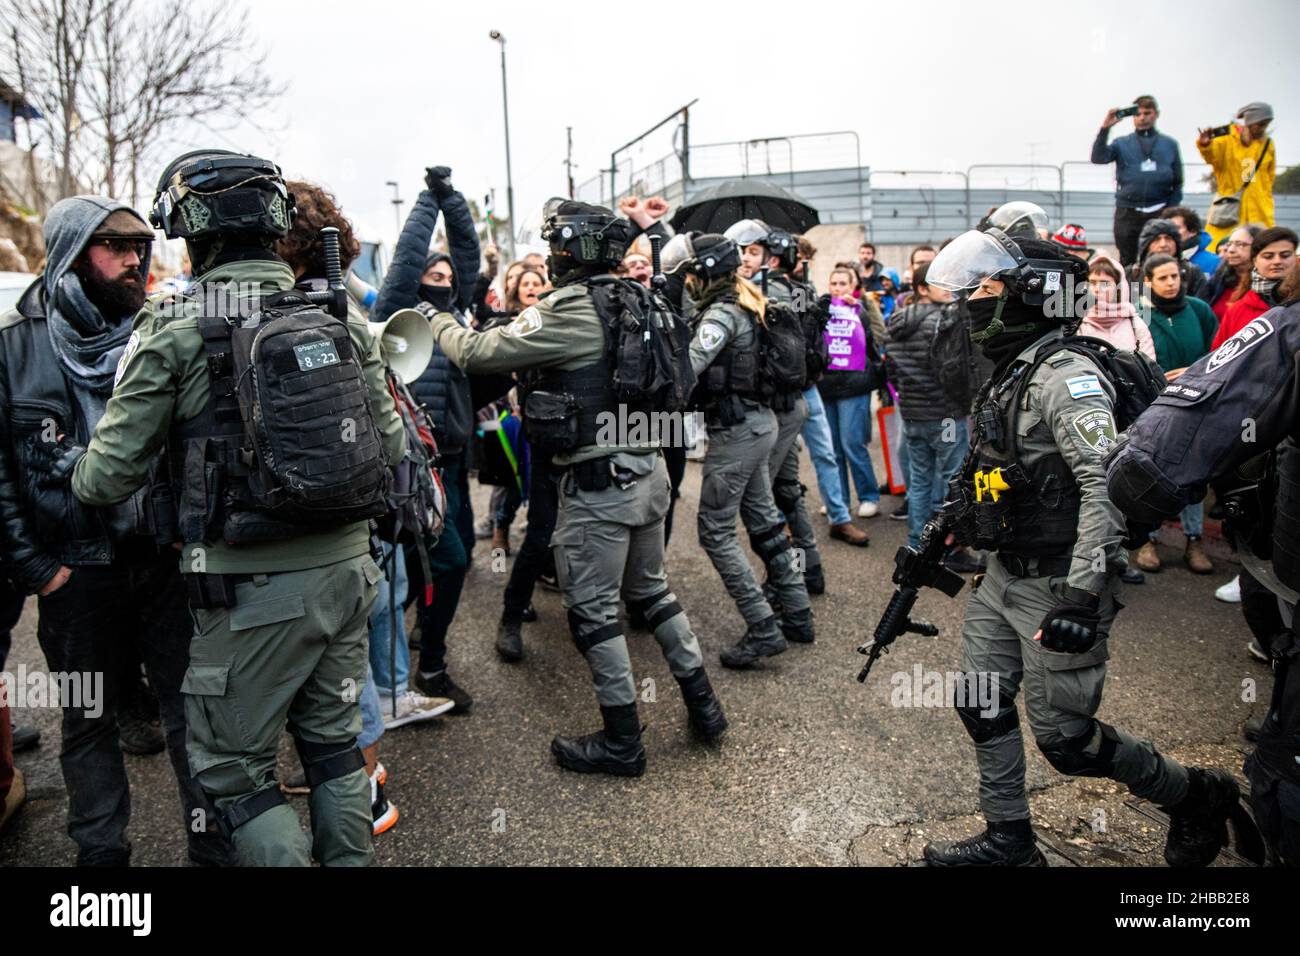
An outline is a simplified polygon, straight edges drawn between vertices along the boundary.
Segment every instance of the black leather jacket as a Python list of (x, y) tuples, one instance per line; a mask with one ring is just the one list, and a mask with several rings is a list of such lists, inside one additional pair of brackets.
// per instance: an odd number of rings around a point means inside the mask
[(61, 566), (108, 565), (114, 560), (115, 548), (102, 510), (79, 503), (68, 486), (40, 489), (29, 466), (33, 443), (52, 438), (47, 432), (70, 435), (84, 446), (90, 438), (53, 350), (46, 325), (44, 293), (40, 279), (25, 292), (14, 309), (0, 317), (0, 449), (0, 523), (6, 570), (17, 586), (33, 594), (53, 577)]

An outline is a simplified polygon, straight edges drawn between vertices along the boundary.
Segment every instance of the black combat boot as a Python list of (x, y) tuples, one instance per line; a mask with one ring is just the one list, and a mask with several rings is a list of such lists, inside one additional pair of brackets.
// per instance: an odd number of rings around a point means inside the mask
[(676, 678), (681, 688), (688, 715), (689, 724), (695, 735), (706, 742), (713, 742), (727, 729), (728, 723), (720, 703), (710, 683), (705, 669), (701, 666), (687, 676)]
[(804, 571), (804, 580), (807, 591), (810, 596), (821, 595), (825, 593), (825, 578), (822, 566), (819, 564)]
[(814, 642), (815, 638), (812, 610), (809, 609), (799, 613), (790, 613), (783, 615), (780, 619), (780, 628), (786, 639), (791, 642), (809, 644)]
[(498, 626), (495, 644), (495, 649), (502, 660), (509, 663), (519, 662), (524, 656), (522, 640), (522, 622), (518, 619), (503, 614)]
[(1046, 860), (1036, 845), (1030, 820), (1025, 819), (1012, 821), (989, 821), (984, 833), (954, 842), (929, 843), (924, 847), (923, 854), (926, 865), (936, 867), (975, 866), (1046, 866)]
[(562, 767), (581, 773), (605, 773), (622, 776), (641, 776), (645, 768), (645, 751), (641, 741), (641, 729), (635, 704), (601, 707), (605, 730), (575, 738), (556, 736), (551, 743), (551, 752)]
[(777, 624), (777, 619), (775, 615), (751, 626), (737, 644), (722, 651), (720, 655), (721, 662), (724, 666), (735, 669), (749, 668), (761, 658), (779, 654), (787, 650), (788, 644)]
[(1166, 861), (1170, 867), (1204, 867), (1213, 862), (1228, 841), (1227, 821), (1240, 800), (1239, 786), (1229, 773), (1221, 770), (1190, 767), (1188, 792), (1184, 799), (1175, 805), (1162, 808), (1170, 815), (1170, 828), (1164, 852)]

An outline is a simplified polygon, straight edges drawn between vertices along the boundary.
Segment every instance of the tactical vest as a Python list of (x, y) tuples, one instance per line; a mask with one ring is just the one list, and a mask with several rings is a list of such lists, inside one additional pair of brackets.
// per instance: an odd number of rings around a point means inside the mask
[(1056, 557), (1070, 554), (1078, 536), (1077, 523), (1082, 498), (1070, 467), (1059, 453), (1044, 456), (1026, 467), (1021, 461), (1022, 454), (1017, 443), (1017, 424), (1027, 384), (1026, 365), (1018, 363), (997, 384), (988, 389), (977, 409), (974, 464), (975, 475), (961, 476), (968, 486), (997, 469), (1011, 489), (1000, 493), (996, 502), (987, 491), (978, 502), (972, 486), (965, 489), (968, 503), (974, 508), (975, 533), (969, 543), (976, 547), (1026, 557)]
[[(655, 403), (636, 393), (635, 388), (619, 386), (630, 376), (628, 365), (639, 365), (641, 357), (634, 349), (620, 348), (611, 326), (621, 315), (615, 313), (610, 296), (603, 294), (615, 292), (605, 282), (597, 288), (588, 285), (599, 319), (604, 345), (599, 359), (592, 364), (573, 370), (546, 368), (528, 370), (519, 377), (525, 438), (546, 456), (565, 453), (596, 444), (609, 414), (618, 417), (621, 409), (628, 415), (648, 415), (656, 411)], [(637, 335), (630, 344), (634, 345), (643, 339)]]
[(200, 415), (171, 427), (169, 457), (180, 536), (185, 543), (222, 541), (236, 545), (294, 538), (312, 530), (375, 518), (384, 514), (390, 477), (377, 429), (370, 413), (368, 391), (346, 323), (283, 294), (265, 300), (259, 323), (242, 325), (224, 316), (203, 316), (197, 321), (206, 356), (208, 399)]
[[(740, 309), (750, 324), (750, 343), (741, 347), (737, 342), (741, 335), (734, 336), (703, 372), (700, 379), (701, 402), (707, 406), (727, 397), (736, 396), (760, 402), (764, 400), (760, 370), (760, 345), (759, 324), (748, 310)], [(736, 305), (736, 296), (726, 295), (719, 298), (716, 302)]]

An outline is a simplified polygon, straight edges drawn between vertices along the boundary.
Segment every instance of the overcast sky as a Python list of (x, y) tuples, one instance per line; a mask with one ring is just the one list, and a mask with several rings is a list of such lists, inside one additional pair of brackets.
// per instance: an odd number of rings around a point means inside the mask
[[(476, 198), (495, 187), (504, 214), (506, 182), (499, 49), (487, 34), (494, 28), (506, 34), (516, 214), (524, 223), (547, 197), (565, 191), (565, 128), (572, 125), (578, 182), (596, 175), (616, 148), (693, 98), (691, 142), (701, 143), (850, 129), (860, 134), (862, 163), (877, 169), (950, 169), (978, 163), (1085, 160), (1105, 110), (1149, 91), (1161, 102), (1160, 129), (1178, 138), (1186, 162), (1196, 161), (1195, 127), (1227, 122), (1245, 102), (1263, 99), (1274, 105), (1279, 165), (1300, 162), (1300, 56), (1300, 5), (1290, 0), (1244, 3), (1152, 0), (1082, 4), (926, 2), (854, 3), (799, 0), (790, 19), (773, 20), (774, 5), (694, 2), (598, 3), (589, 0), (436, 4), (382, 0), (346, 3), (279, 1), (249, 6), (246, 22), (271, 48), (268, 71), (290, 84), (280, 108), (266, 120), (269, 135), (243, 127), (222, 135), (220, 144), (270, 156), (289, 174), (329, 185), (364, 235), (391, 243), (396, 228), (386, 180), (397, 180), (408, 211), (427, 165), (450, 165), (458, 188)], [(666, 133), (648, 146), (646, 160), (670, 151)]]

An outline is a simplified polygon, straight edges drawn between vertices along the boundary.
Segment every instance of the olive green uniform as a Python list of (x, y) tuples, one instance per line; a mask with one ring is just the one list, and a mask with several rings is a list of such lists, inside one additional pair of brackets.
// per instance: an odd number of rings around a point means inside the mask
[[(358, 700), (367, 675), (367, 616), (382, 574), (370, 555), (367, 521), (309, 531), (291, 539), (235, 546), (223, 543), (185, 542), (181, 572), (237, 575), (235, 607), (194, 611), (197, 625), (185, 684), (190, 767), (234, 830), (233, 839), (243, 864), (308, 865), (312, 856), (323, 865), (367, 865), (371, 856), (370, 786), (362, 768), (325, 780), (311, 790), (312, 843), (301, 832), (296, 813), (279, 799), (274, 773), (278, 740), (287, 720), (310, 776), (350, 759), (362, 724)], [(146, 468), (165, 443), (174, 424), (197, 417), (208, 404), (209, 372), (197, 321), (201, 304), (157, 299), (138, 314), (107, 409), (71, 479), (74, 494), (89, 505), (104, 505), (125, 499), (146, 480)], [(378, 344), (359, 315), (349, 315), (348, 330), (363, 365), (370, 410), (390, 463), (405, 453), (404, 431), (386, 386)], [(292, 288), (295, 278), (280, 261), (242, 261), (216, 267), (201, 277), (205, 289), (228, 283), (267, 294)]]
[[(565, 471), (560, 483), (559, 509), (552, 544), (572, 636), (591, 669), (598, 702), (603, 708), (635, 704), (636, 690), (619, 612), (619, 595), (646, 616), (673, 674), (681, 679), (703, 666), (698, 641), (668, 584), (664, 566), (663, 522), (669, 505), (670, 486), (664, 461), (657, 444), (631, 445), (614, 442), (583, 446), (554, 458), (554, 464)], [(574, 282), (549, 293), (509, 324), (480, 333), (460, 327), (449, 314), (438, 314), (430, 321), (435, 341), (452, 362), (467, 373), (501, 373), (545, 368), (571, 372), (592, 366), (605, 356), (605, 330), (585, 284)], [(609, 469), (615, 481), (599, 491), (579, 488), (570, 467), (587, 461)]]
[[(1023, 388), (1013, 421), (1019, 463), (1027, 469), (1045, 456), (1061, 456), (1071, 470), (1081, 495), (1077, 516), (1077, 534), (1065, 575), (1037, 576), (1038, 561), (1024, 563), (991, 555), (988, 570), (968, 604), (963, 625), (962, 666), (966, 675), (992, 675), (997, 681), (996, 717), (971, 704), (962, 715), (976, 743), (980, 777), (980, 808), (989, 821), (1023, 820), (1030, 816), (1025, 790), (1025, 755), (1014, 697), (1023, 688), (1025, 714), (1037, 744), (1057, 769), (1078, 775), (1108, 776), (1128, 785), (1134, 793), (1162, 805), (1174, 805), (1186, 794), (1188, 775), (1182, 766), (1159, 753), (1152, 744), (1095, 721), (1104, 686), (1109, 632), (1119, 607), (1120, 574), (1126, 565), (1123, 518), (1108, 496), (1102, 458), (1116, 441), (1113, 387), (1089, 360), (1070, 351), (1049, 354)], [(1062, 599), (1066, 585), (1100, 596), (1100, 637), (1089, 651), (1077, 654), (1049, 650), (1033, 639), (1045, 617)], [(1044, 344), (1061, 333), (1054, 330), (1020, 354), (1015, 361), (1029, 363)]]

